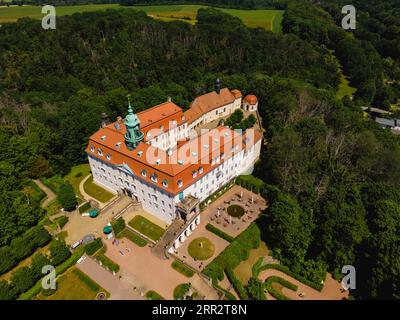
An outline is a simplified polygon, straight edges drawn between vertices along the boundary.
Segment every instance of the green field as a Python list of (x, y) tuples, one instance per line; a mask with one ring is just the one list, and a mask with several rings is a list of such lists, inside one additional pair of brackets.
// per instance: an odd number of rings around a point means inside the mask
[[(207, 6), (195, 5), (171, 5), (149, 6), (143, 6), (123, 7), (117, 4), (93, 4), (89, 5), (67, 6), (56, 6), (56, 13), (58, 16), (69, 15), (74, 13), (112, 9), (116, 9), (129, 10), (133, 9), (145, 11), (149, 16), (166, 21), (175, 20), (181, 20), (192, 24), (196, 22), (196, 15), (199, 8), (204, 8)], [(283, 11), (279, 10), (249, 10), (227, 9), (221, 8), (219, 10), (240, 18), (248, 27), (260, 27), (277, 32), (281, 32), (281, 23), (283, 16)], [(38, 19), (43, 17), (40, 6), (14, 6), (12, 7), (0, 7), (0, 23), (13, 22), (20, 18), (27, 17)]]

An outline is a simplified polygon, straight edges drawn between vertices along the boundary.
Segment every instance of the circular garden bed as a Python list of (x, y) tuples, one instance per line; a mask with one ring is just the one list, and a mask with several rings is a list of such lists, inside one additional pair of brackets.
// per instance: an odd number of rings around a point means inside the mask
[(214, 255), (215, 247), (213, 243), (207, 238), (203, 237), (202, 237), (194, 239), (188, 246), (188, 251), (191, 257), (192, 257), (196, 260), (206, 260), (210, 258)]
[(242, 206), (238, 205), (234, 204), (236, 205), (231, 205), (227, 208), (227, 212), (230, 216), (234, 217), (239, 218), (243, 216), (245, 212), (245, 210)]

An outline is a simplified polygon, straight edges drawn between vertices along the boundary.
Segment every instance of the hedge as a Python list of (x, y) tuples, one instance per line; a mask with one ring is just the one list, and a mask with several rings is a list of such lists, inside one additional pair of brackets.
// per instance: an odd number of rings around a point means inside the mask
[(59, 217), (55, 218), (53, 222), (57, 224), (62, 229), (69, 220), (70, 219), (66, 216), (61, 216)]
[(204, 274), (212, 278), (214, 283), (223, 280), (224, 276), (224, 269), (228, 268), (233, 270), (237, 266), (239, 265), (241, 261), (248, 259), (250, 250), (258, 248), (260, 244), (260, 231), (257, 225), (253, 222), (250, 226), (239, 235), (222, 251), (220, 255), (215, 258), (204, 270)]
[(233, 286), (236, 292), (241, 300), (249, 300), (249, 297), (246, 290), (240, 280), (238, 279), (237, 278), (232, 270), (228, 268), (225, 268), (225, 272), (229, 280)]
[(272, 282), (276, 282), (289, 289), (296, 292), (298, 288), (298, 286), (293, 284), (290, 282), (278, 276), (271, 276), (265, 280), (265, 284), (266, 288), (271, 295), (278, 300), (291, 300), (291, 299), (287, 297), (272, 287)]
[(46, 197), (46, 193), (33, 181), (32, 180), (28, 180), (26, 184), (26, 186), (30, 187), (35, 193), (34, 195), (31, 194), (30, 196), (32, 200), (38, 203), (40, 203), (40, 201)]
[(174, 300), (182, 300), (184, 296), (189, 290), (191, 286), (190, 284), (186, 283), (182, 284), (180, 284), (174, 289), (173, 294)]
[(217, 284), (214, 284), (214, 287), (224, 292), (226, 300), (236, 300), (236, 297), (231, 293)]
[(124, 219), (121, 217), (118, 218), (118, 219), (112, 222), (111, 223), (114, 234), (116, 236), (125, 229), (126, 225)]
[(209, 223), (206, 225), (206, 229), (211, 232), (223, 239), (229, 242), (232, 242), (235, 238), (226, 233), (213, 225)]
[(78, 208), (80, 209), (78, 209), (80, 213), (82, 213), (88, 211), (91, 207), (91, 206), (90, 202), (87, 202), (83, 204)]
[(90, 256), (94, 254), (103, 247), (102, 239), (101, 238), (97, 238), (92, 242), (86, 245), (85, 246), (85, 252)]
[(274, 269), (282, 272), (303, 283), (304, 284), (315, 289), (319, 291), (321, 291), (323, 287), (323, 284), (319, 283), (315, 283), (293, 272), (287, 267), (283, 265), (277, 264), (266, 264), (259, 269), (261, 270)]
[(110, 259), (105, 255), (105, 248), (103, 248), (95, 257), (96, 260), (102, 263), (102, 266), (111, 271), (116, 273), (120, 270), (120, 266)]
[(148, 298), (150, 300), (165, 300), (165, 298), (163, 297), (155, 291), (153, 290), (151, 290), (146, 293), (146, 298)]
[(195, 273), (195, 272), (181, 262), (176, 260), (172, 262), (171, 267), (185, 276), (189, 278), (193, 276)]
[(1, 247), (0, 250), (0, 275), (7, 272), (13, 268), (21, 261), (32, 254), (36, 249), (45, 245), (51, 240), (50, 234), (41, 226), (35, 226), (27, 231), (21, 236), (13, 239), (10, 245)]
[(275, 200), (280, 192), (279, 188), (273, 185), (270, 185), (266, 183), (262, 180), (251, 175), (241, 175), (236, 178), (235, 183), (245, 188), (261, 195), (271, 203)]
[(234, 183), (232, 179), (231, 181), (226, 184), (222, 187), (209, 196), (199, 204), (200, 209), (202, 210), (208, 205), (208, 201), (212, 200), (211, 201), (210, 203), (217, 199), (218, 198), (223, 194), (229, 190), (233, 185)]

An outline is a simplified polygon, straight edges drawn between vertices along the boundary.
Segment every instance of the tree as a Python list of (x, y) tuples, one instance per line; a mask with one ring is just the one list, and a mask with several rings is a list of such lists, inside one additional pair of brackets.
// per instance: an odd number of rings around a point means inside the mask
[(307, 217), (302, 210), (297, 202), (297, 200), (288, 194), (280, 194), (277, 200), (272, 203), (267, 212), (267, 227), (268, 237), (274, 253), (277, 255), (278, 259), (292, 263), (304, 260), (309, 245), (311, 241), (311, 227)]
[(65, 261), (71, 254), (69, 250), (64, 241), (60, 239), (56, 240), (58, 239), (52, 241), (50, 245), (51, 261), (54, 265), (57, 265)]
[(12, 268), (16, 263), (17, 261), (10, 247), (9, 246), (5, 246), (0, 248), (0, 274), (2, 274), (6, 272)]
[(58, 194), (58, 199), (60, 203), (65, 210), (70, 211), (75, 209), (78, 203), (77, 202), (76, 196), (72, 186), (68, 181), (66, 181), (60, 186)]
[(4, 280), (0, 280), (0, 300), (11, 300), (15, 299), (16, 296), (15, 291), (12, 286), (8, 282)]
[(20, 268), (12, 274), (11, 281), (12, 284), (18, 294), (20, 294), (26, 291), (31, 288), (34, 284), (35, 282), (35, 278), (32, 273), (31, 269), (28, 267), (23, 267), (21, 268)]

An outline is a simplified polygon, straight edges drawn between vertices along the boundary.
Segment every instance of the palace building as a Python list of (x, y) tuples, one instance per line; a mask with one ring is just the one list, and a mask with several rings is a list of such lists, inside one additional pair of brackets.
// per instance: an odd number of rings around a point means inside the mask
[[(86, 151), (95, 183), (114, 193), (122, 193), (131, 197), (142, 205), (143, 209), (169, 224), (178, 219), (194, 221), (192, 228), (200, 222), (199, 203), (239, 175), (251, 172), (260, 153), (262, 133), (258, 130), (250, 129), (242, 133), (222, 125), (221, 120), (240, 108), (249, 113), (257, 111), (258, 103), (257, 99), (253, 94), (242, 98), (242, 93), (238, 90), (221, 89), (218, 79), (214, 91), (197, 97), (191, 104), (188, 110), (184, 111), (170, 100), (141, 112), (134, 114), (129, 102), (128, 114), (123, 120), (120, 116), (114, 123), (103, 122), (101, 128), (90, 137)], [(204, 131), (203, 126), (214, 127)]]

